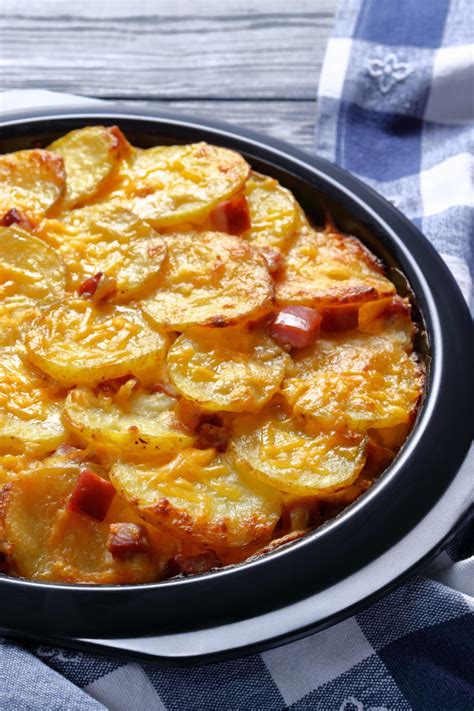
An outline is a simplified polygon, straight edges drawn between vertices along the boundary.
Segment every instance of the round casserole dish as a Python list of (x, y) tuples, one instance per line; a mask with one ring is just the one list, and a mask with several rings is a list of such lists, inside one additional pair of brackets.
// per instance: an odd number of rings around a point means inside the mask
[[(147, 656), (167, 662), (206, 660), (226, 657), (278, 643), (341, 620), (397, 582), (436, 552), (466, 513), (469, 502), (469, 472), (462, 466), (472, 438), (472, 404), (474, 400), (474, 342), (469, 310), (447, 267), (419, 231), (390, 204), (343, 170), (319, 158), (308, 156), (288, 145), (227, 125), (182, 117), (116, 108), (58, 109), (6, 115), (0, 128), (0, 153), (45, 145), (74, 128), (95, 124), (118, 125), (135, 146), (204, 141), (238, 150), (256, 170), (274, 177), (291, 190), (308, 214), (320, 223), (327, 208), (340, 229), (360, 238), (387, 266), (388, 275), (403, 296), (410, 295), (420, 332), (418, 346), (427, 368), (425, 392), (414, 427), (399, 454), (376, 484), (338, 517), (303, 538), (256, 559), (204, 575), (149, 584), (120, 586), (73, 585), (33, 582), (0, 575), (0, 632), (86, 644), (138, 656)], [(400, 551), (408, 543), (409, 555)]]

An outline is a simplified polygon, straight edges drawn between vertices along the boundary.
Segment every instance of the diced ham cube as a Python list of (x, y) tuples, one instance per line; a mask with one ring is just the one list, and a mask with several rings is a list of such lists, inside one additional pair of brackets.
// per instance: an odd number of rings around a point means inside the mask
[(0, 221), (0, 226), (8, 227), (12, 225), (17, 224), (27, 230), (32, 228), (32, 224), (26, 216), (15, 208), (11, 208), (8, 212), (5, 213)]
[(220, 452), (226, 452), (230, 436), (229, 432), (220, 424), (214, 424), (211, 422), (202, 422), (198, 427), (195, 446), (199, 449), (204, 449), (213, 448)]
[(190, 555), (179, 554), (169, 561), (170, 576), (179, 574), (188, 575), (195, 575), (204, 573), (214, 568), (221, 567), (222, 564), (215, 552), (211, 550), (200, 554)]
[(90, 277), (80, 284), (78, 290), (78, 294), (86, 298), (91, 298), (96, 292), (99, 282), (103, 275), (103, 272), (98, 272), (95, 276)]
[(236, 195), (230, 199), (219, 204), (212, 210), (210, 216), (211, 222), (214, 228), (219, 231), (234, 235), (239, 235), (250, 229), (251, 225), (250, 215), (246, 198), (244, 195)]
[(107, 543), (107, 547), (113, 557), (122, 560), (126, 560), (140, 553), (147, 552), (149, 547), (149, 541), (145, 525), (124, 522), (114, 523), (109, 525), (109, 535)]
[(117, 291), (117, 284), (115, 279), (106, 275), (99, 271), (97, 274), (85, 280), (78, 288), (78, 294), (84, 298), (89, 299), (96, 303), (107, 299), (116, 295)]
[(269, 247), (263, 247), (259, 249), (267, 264), (268, 269), (271, 274), (275, 274), (280, 271), (283, 265), (283, 259), (282, 254), (280, 249), (273, 247), (267, 246)]
[(115, 490), (112, 484), (102, 478), (90, 469), (83, 469), (80, 474), (68, 502), (69, 509), (89, 516), (98, 521), (103, 521), (108, 511), (115, 493)]
[(323, 309), (322, 314), (322, 318), (321, 329), (324, 331), (339, 332), (356, 328), (358, 324), (358, 306), (342, 306), (339, 307)]
[(279, 344), (285, 348), (303, 348), (309, 346), (315, 341), (319, 334), (321, 320), (321, 316), (317, 310), (301, 306), (288, 306), (279, 311), (274, 320), (270, 328), (271, 335)]

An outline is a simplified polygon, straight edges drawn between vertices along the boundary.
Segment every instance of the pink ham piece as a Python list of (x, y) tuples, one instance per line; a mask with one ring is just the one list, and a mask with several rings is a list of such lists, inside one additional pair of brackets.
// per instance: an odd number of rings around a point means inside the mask
[(138, 554), (147, 552), (149, 547), (149, 542), (145, 525), (123, 522), (110, 524), (109, 529), (109, 535), (107, 543), (107, 547), (113, 557), (122, 560), (126, 560)]
[(83, 469), (78, 478), (67, 505), (68, 509), (88, 516), (99, 521), (103, 521), (109, 509), (116, 490), (111, 483), (102, 478), (90, 469)]
[(274, 320), (270, 328), (270, 334), (283, 348), (303, 348), (312, 344), (318, 337), (322, 318), (319, 312), (311, 308), (300, 306), (288, 306), (279, 311)]
[(93, 296), (97, 290), (99, 282), (103, 275), (102, 271), (97, 273), (97, 274), (93, 276), (88, 278), (83, 282), (81, 284), (78, 289), (78, 294), (85, 298), (89, 298)]
[(201, 574), (222, 566), (221, 562), (214, 551), (210, 550), (199, 554), (189, 555), (179, 554), (169, 561), (169, 572), (171, 577), (181, 574), (184, 575), (194, 575)]
[(244, 195), (236, 195), (229, 200), (219, 203), (212, 211), (210, 215), (211, 222), (213, 226), (217, 231), (235, 235), (239, 235), (247, 231), (251, 226), (250, 215), (246, 198)]
[(7, 213), (5, 213), (0, 222), (0, 226), (6, 227), (17, 224), (21, 227), (27, 230), (32, 229), (32, 225), (28, 218), (22, 213), (15, 208), (11, 208)]

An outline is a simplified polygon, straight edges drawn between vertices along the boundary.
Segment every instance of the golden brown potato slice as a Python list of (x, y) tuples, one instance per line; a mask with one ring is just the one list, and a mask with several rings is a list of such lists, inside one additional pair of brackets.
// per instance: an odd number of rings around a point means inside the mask
[(96, 197), (118, 170), (122, 157), (130, 152), (130, 146), (120, 130), (116, 127), (91, 126), (72, 131), (58, 139), (49, 146), (49, 150), (61, 156), (64, 162), (67, 177), (65, 194), (61, 204), (61, 210), (68, 210), (81, 205)]
[(309, 436), (295, 420), (276, 408), (268, 408), (259, 415), (249, 415), (238, 418), (235, 423), (232, 447), (237, 458), (247, 466), (250, 474), (254, 472), (262, 481), (284, 492), (306, 496), (339, 490), (352, 484), (358, 476), (364, 464), (368, 439), (362, 435), (347, 431), (331, 432), (319, 432)]
[(0, 228), (0, 298), (3, 299), (19, 295), (41, 301), (49, 301), (64, 295), (66, 280), (66, 272), (64, 264), (55, 251), (41, 240), (19, 227), (14, 226), (6, 228)]
[(221, 327), (235, 324), (240, 321), (257, 318), (265, 314), (272, 307), (273, 283), (263, 257), (240, 238), (219, 233), (205, 232), (164, 235), (168, 250), (168, 257), (157, 292), (149, 299), (143, 302), (143, 310), (160, 326), (167, 329), (183, 330), (194, 326), (208, 326)]
[(321, 427), (330, 428), (345, 426), (358, 431), (365, 431), (369, 428), (384, 428), (410, 422), (422, 391), (423, 379), (422, 369), (416, 358), (399, 345), (400, 330), (386, 322), (385, 330), (376, 335), (354, 331), (320, 337), (313, 346), (294, 354), (293, 363), (283, 384), (282, 391), (295, 413), (308, 416)]
[(176, 399), (160, 392), (150, 393), (142, 391), (132, 391), (125, 400), (120, 391), (115, 395), (97, 394), (85, 389), (76, 389), (69, 392), (65, 405), (64, 418), (66, 426), (90, 444), (104, 447), (130, 455), (152, 455), (158, 452), (173, 452), (193, 445), (194, 437), (190, 436), (180, 424), (174, 413)]
[(34, 372), (17, 354), (4, 350), (0, 354), (0, 450), (7, 453), (17, 453), (28, 452), (39, 454), (54, 450), (62, 441), (64, 434), (64, 428), (61, 421), (61, 415), (63, 400), (62, 394), (44, 378)]
[(123, 166), (118, 186), (104, 199), (113, 201), (134, 212), (155, 227), (163, 227), (189, 221), (200, 220), (219, 202), (226, 199), (242, 188), (249, 174), (249, 167), (245, 160), (236, 152), (201, 142), (196, 144), (165, 146), (159, 146), (145, 150), (135, 150), (128, 162)]
[(298, 223), (298, 209), (297, 204), (291, 192), (281, 186), (275, 179), (252, 172), (246, 184), (245, 190), (251, 219), (251, 229), (244, 235), (255, 247), (275, 247), (279, 249), (285, 248)]
[(0, 219), (14, 208), (28, 218), (31, 222), (36, 223), (55, 205), (62, 195), (65, 184), (65, 172), (62, 157), (46, 150), (33, 149), (0, 155)]
[(161, 463), (136, 465), (118, 462), (111, 470), (110, 477), (117, 490), (150, 522), (181, 537), (216, 549), (230, 547), (242, 547), (261, 539), (269, 538), (280, 515), (280, 493), (247, 473), (227, 454), (216, 454), (214, 449), (197, 450), (189, 449), (181, 452), (171, 459), (166, 459)]
[(300, 216), (300, 225), (286, 258), (286, 264), (283, 274), (277, 279), (276, 294), (277, 302), (282, 305), (295, 304), (323, 308), (362, 303), (395, 294), (395, 287), (384, 275), (383, 268), (377, 259), (355, 238), (328, 230), (317, 230), (311, 227), (304, 216)]
[[(168, 560), (179, 550), (177, 543), (170, 537), (145, 524), (119, 496), (114, 497), (105, 519), (101, 523), (90, 516), (69, 510), (67, 503), (79, 475), (81, 465), (64, 457), (55, 457), (39, 464), (30, 471), (14, 479), (6, 488), (1, 496), (1, 522), (3, 526), (3, 547), (7, 554), (7, 572), (37, 580), (49, 580), (72, 583), (90, 583), (101, 584), (150, 582), (166, 577)], [(114, 556), (108, 548), (111, 532), (111, 525), (126, 522), (141, 525), (146, 544), (140, 552), (123, 557)]]
[(117, 294), (112, 300), (116, 302), (123, 302), (139, 298), (157, 286), (159, 271), (166, 254), (166, 246), (164, 240), (146, 223), (132, 213), (117, 206), (101, 205), (77, 209), (61, 217), (61, 221), (48, 219), (42, 222), (38, 229), (39, 236), (54, 247), (63, 259), (68, 269), (68, 290), (76, 290), (84, 281), (100, 272), (114, 279), (117, 287)]
[(174, 343), (168, 353), (167, 361), (170, 378), (180, 393), (210, 410), (247, 411), (255, 411), (261, 408), (278, 389), (285, 373), (285, 368), (289, 358), (272, 339), (257, 331), (238, 327), (218, 330), (212, 329), (201, 330), (181, 335)]
[(130, 374), (141, 380), (154, 380), (164, 359), (167, 346), (167, 337), (152, 329), (138, 309), (121, 306), (95, 306), (82, 299), (70, 299), (47, 309), (34, 321), (24, 339), (31, 362), (45, 373), (65, 386), (84, 385), (92, 386), (102, 381)]

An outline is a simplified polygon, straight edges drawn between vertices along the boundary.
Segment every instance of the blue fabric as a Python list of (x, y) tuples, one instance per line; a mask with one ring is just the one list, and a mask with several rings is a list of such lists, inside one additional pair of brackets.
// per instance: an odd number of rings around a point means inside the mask
[(334, 33), (329, 42), (320, 82), (316, 128), (316, 146), (318, 153), (357, 175), (390, 200), (415, 223), (432, 242), (451, 269), (467, 300), (472, 300), (472, 275), (474, 264), (473, 155), (474, 141), (474, 3), (470, 0), (364, 0), (347, 0), (341, 4)]
[[(52, 647), (0, 643), (0, 709), (7, 711), (112, 709), (117, 710), (210, 709), (291, 709), (318, 711), (471, 711), (474, 707), (474, 581), (473, 532), (472, 522), (422, 576), (417, 576), (358, 615), (326, 630), (284, 647), (236, 660), (189, 670), (154, 667)], [(343, 0), (328, 48), (320, 84), (316, 141), (318, 152), (360, 176), (397, 205), (424, 231), (443, 255), (468, 298), (473, 230), (471, 164), (474, 113), (468, 44), (472, 41), (474, 4), (468, 0)]]

